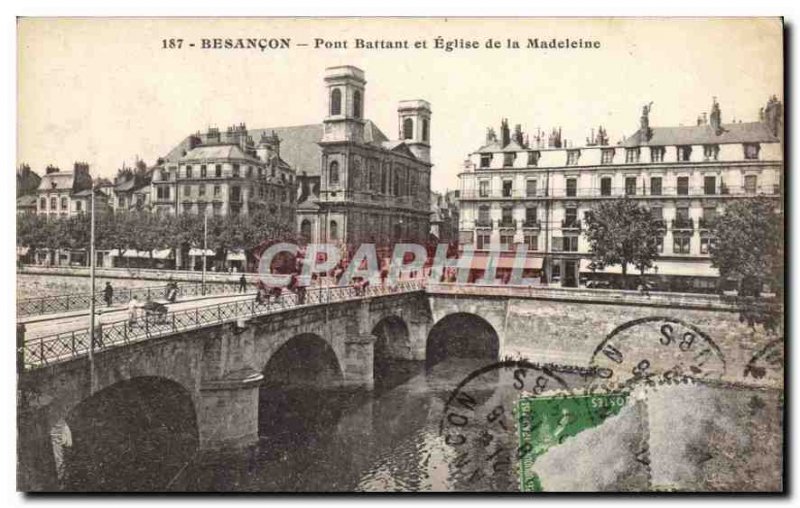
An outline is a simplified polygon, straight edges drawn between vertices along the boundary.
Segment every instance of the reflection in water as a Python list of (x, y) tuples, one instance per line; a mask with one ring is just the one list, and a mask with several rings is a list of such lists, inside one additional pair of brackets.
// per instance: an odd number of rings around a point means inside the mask
[[(459, 453), (440, 436), (440, 422), (445, 402), (455, 386), (472, 371), (487, 364), (487, 360), (467, 359), (450, 359), (426, 370), (423, 362), (393, 362), (390, 368), (376, 377), (376, 391), (333, 389), (311, 390), (308, 386), (295, 390), (262, 391), (262, 407), (280, 416), (270, 418), (262, 415), (261, 442), (252, 451), (236, 456), (217, 456), (201, 466), (195, 465), (186, 472), (186, 480), (179, 488), (193, 490), (285, 491), (433, 491), (456, 490), (513, 490), (517, 488), (513, 468), (501, 471), (492, 478), (474, 482), (458, 466)], [(471, 392), (479, 404), (497, 397), (497, 388), (507, 382), (493, 371), (474, 383)], [(480, 424), (465, 429), (474, 442), (484, 430)], [(513, 429), (507, 435), (507, 446), (512, 447), (516, 438)], [(481, 450), (469, 460), (476, 460), (487, 450)]]

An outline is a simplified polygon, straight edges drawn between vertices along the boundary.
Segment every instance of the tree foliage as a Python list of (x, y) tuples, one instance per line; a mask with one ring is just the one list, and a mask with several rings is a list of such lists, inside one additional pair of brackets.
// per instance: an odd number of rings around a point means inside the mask
[(593, 266), (600, 269), (613, 265), (621, 265), (623, 275), (627, 274), (627, 266), (631, 264), (642, 273), (651, 266), (658, 255), (658, 243), (662, 233), (658, 221), (653, 218), (649, 209), (624, 197), (614, 200), (604, 201), (586, 214), (585, 221), (586, 228), (584, 233), (589, 243)]

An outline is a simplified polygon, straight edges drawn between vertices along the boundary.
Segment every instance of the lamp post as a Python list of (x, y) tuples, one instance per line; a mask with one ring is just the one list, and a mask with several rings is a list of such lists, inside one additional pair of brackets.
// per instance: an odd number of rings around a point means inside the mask
[(202, 295), (205, 295), (205, 284), (207, 264), (207, 221), (208, 213), (204, 209), (204, 229), (203, 252), (202, 254), (203, 258), (201, 285), (201, 291)]
[(90, 369), (90, 393), (94, 393), (96, 384), (95, 379), (94, 351), (95, 339), (95, 266), (96, 262), (95, 245), (95, 187), (93, 182), (91, 187), (90, 238), (90, 335), (89, 359)]

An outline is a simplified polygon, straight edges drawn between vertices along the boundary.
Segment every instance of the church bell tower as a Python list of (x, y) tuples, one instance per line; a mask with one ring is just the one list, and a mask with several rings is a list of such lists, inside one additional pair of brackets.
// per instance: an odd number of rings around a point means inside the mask
[(324, 128), (322, 142), (349, 142), (362, 143), (364, 138), (364, 90), (366, 83), (363, 70), (353, 66), (338, 66), (326, 68), (325, 75), (327, 114), (323, 122)]
[(399, 140), (403, 141), (417, 158), (427, 163), (430, 163), (430, 126), (431, 108), (430, 103), (424, 100), (405, 100), (398, 103)]

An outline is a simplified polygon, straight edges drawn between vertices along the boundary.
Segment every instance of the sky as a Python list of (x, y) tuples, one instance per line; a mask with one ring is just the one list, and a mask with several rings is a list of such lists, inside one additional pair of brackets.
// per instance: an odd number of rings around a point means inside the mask
[[(723, 121), (754, 121), (770, 95), (783, 96), (782, 28), (778, 19), (614, 19), (542, 18), (377, 19), (249, 18), (156, 19), (136, 18), (94, 19), (22, 18), (18, 23), (18, 123), (17, 160), (42, 174), (49, 163), (68, 170), (76, 160), (89, 162), (93, 175), (112, 177), (123, 163), (131, 166), (138, 157), (151, 164), (192, 132), (241, 123), (253, 128), (321, 123), (325, 113), (324, 68), (334, 65), (355, 65), (366, 72), (365, 113), (390, 139), (398, 138), (397, 102), (408, 99), (427, 99), (432, 105), (431, 135), (432, 189), (456, 189), (464, 158), (483, 144), (488, 125), (498, 130), (503, 117), (528, 132), (562, 126), (564, 138), (581, 145), (592, 129), (603, 124), (613, 144), (637, 131), (642, 105), (653, 101), (650, 126), (691, 125), (703, 111), (709, 111), (714, 95), (720, 103)], [(290, 49), (202, 49), (202, 38), (291, 38)], [(528, 38), (599, 41), (600, 49), (525, 49)], [(355, 39), (408, 41), (410, 49), (355, 49)], [(447, 51), (433, 47), (436, 39), (474, 41), (479, 48)], [(315, 39), (348, 42), (348, 49), (315, 47)], [(163, 39), (183, 38), (182, 49), (163, 49)], [(507, 39), (518, 40), (520, 49), (505, 47)], [(500, 42), (501, 48), (486, 48), (487, 39)], [(414, 49), (415, 41), (426, 41), (427, 48)]]

